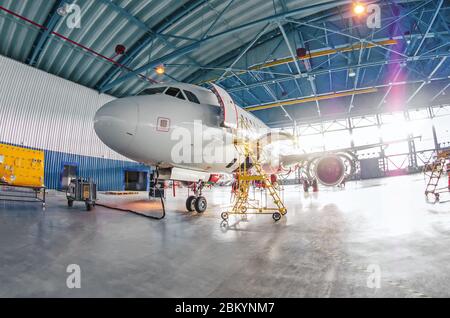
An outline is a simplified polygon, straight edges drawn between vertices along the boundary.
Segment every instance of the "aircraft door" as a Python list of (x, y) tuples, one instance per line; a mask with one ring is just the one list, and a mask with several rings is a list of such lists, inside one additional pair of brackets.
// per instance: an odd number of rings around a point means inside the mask
[(213, 93), (217, 96), (221, 109), (221, 115), (222, 119), (221, 126), (234, 129), (238, 128), (238, 111), (235, 103), (230, 95), (223, 89), (217, 85), (212, 84), (213, 88), (212, 89)]

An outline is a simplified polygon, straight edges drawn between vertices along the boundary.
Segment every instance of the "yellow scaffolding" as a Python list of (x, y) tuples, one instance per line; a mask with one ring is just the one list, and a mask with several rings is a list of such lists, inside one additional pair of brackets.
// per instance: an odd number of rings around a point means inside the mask
[[(235, 198), (231, 210), (222, 213), (222, 219), (227, 220), (230, 215), (261, 214), (272, 214), (274, 221), (278, 221), (288, 212), (280, 195), (281, 188), (277, 189), (270, 178), (265, 172), (259, 157), (260, 150), (259, 146), (245, 137), (235, 137), (233, 142), (236, 149), (239, 154), (239, 167), (236, 176)], [(250, 189), (254, 182), (260, 182), (262, 189), (270, 194), (275, 207), (271, 208), (267, 206), (267, 201), (264, 207), (261, 201), (253, 200), (250, 197)], [(246, 131), (250, 131), (249, 125), (242, 121), (241, 126)], [(254, 174), (249, 171), (254, 169)]]

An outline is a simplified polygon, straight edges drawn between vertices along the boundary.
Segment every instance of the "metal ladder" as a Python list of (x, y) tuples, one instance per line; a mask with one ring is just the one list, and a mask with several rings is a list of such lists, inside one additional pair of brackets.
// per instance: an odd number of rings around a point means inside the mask
[(257, 157), (251, 149), (248, 144), (245, 144), (245, 151), (249, 156), (257, 173), (257, 179), (259, 176), (259, 180), (261, 180), (273, 199), (274, 204), (276, 205), (279, 211), (283, 215), (285, 215), (287, 211), (275, 187), (267, 175), (264, 171), (260, 162)]
[[(265, 172), (263, 168), (259, 157), (252, 148), (253, 143), (243, 138), (235, 138), (234, 143), (235, 147), (239, 154), (239, 170), (237, 177), (238, 187), (236, 193), (236, 198), (233, 206), (230, 211), (222, 213), (222, 219), (227, 220), (230, 214), (272, 214), (273, 219), (276, 221), (280, 220), (282, 216), (286, 214), (287, 210), (277, 190), (267, 174)], [(262, 183), (263, 188), (268, 191), (276, 208), (263, 207), (259, 205), (250, 204), (249, 199), (249, 191), (253, 181), (258, 181)], [(252, 167), (247, 166), (247, 158), (251, 160)], [(249, 169), (254, 168), (256, 174), (250, 174)], [(244, 122), (241, 127), (249, 128)], [(259, 147), (255, 150), (259, 153)]]
[[(442, 189), (438, 188), (439, 182), (445, 170), (446, 163), (448, 158), (450, 158), (450, 151), (444, 151), (446, 152), (437, 153), (436, 158), (432, 163), (430, 163), (434, 157), (433, 154), (427, 164), (425, 165), (424, 170), (425, 177), (428, 177), (428, 179), (425, 191), (425, 195), (428, 199), (430, 194), (434, 195), (435, 201), (439, 201), (440, 193), (445, 192), (441, 190), (448, 190), (447, 187), (443, 188)], [(432, 172), (427, 172), (429, 168)]]

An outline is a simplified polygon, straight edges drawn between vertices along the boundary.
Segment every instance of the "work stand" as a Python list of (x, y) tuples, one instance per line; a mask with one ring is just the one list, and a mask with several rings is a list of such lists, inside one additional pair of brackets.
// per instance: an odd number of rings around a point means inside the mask
[[(281, 194), (281, 187), (277, 187), (263, 169), (260, 157), (260, 152), (259, 145), (252, 142), (247, 138), (236, 137), (234, 141), (234, 145), (239, 155), (239, 167), (236, 175), (234, 188), (235, 198), (231, 209), (221, 214), (222, 220), (227, 220), (230, 215), (261, 214), (272, 214), (274, 221), (278, 221), (288, 212), (283, 202)], [(250, 197), (250, 191), (251, 187), (257, 185), (272, 198), (273, 207), (268, 207), (268, 200), (263, 204), (262, 200), (252, 200)], [(246, 123), (241, 123), (241, 127), (246, 131), (250, 131), (249, 127), (244, 124)], [(252, 149), (256, 146), (256, 150)]]
[(0, 183), (0, 201), (25, 202), (36, 203), (41, 203), (44, 210), (46, 206), (46, 187), (32, 187), (3, 184)]

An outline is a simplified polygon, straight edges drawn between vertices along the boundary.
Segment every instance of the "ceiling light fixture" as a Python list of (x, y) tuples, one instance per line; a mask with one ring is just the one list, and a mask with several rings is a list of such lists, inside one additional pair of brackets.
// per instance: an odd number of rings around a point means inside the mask
[(163, 75), (165, 73), (165, 69), (164, 65), (160, 65), (155, 68), (155, 72), (159, 75)]
[(361, 15), (365, 13), (366, 9), (365, 5), (359, 2), (355, 2), (357, 3), (354, 3), (353, 8), (353, 12), (357, 15)]

